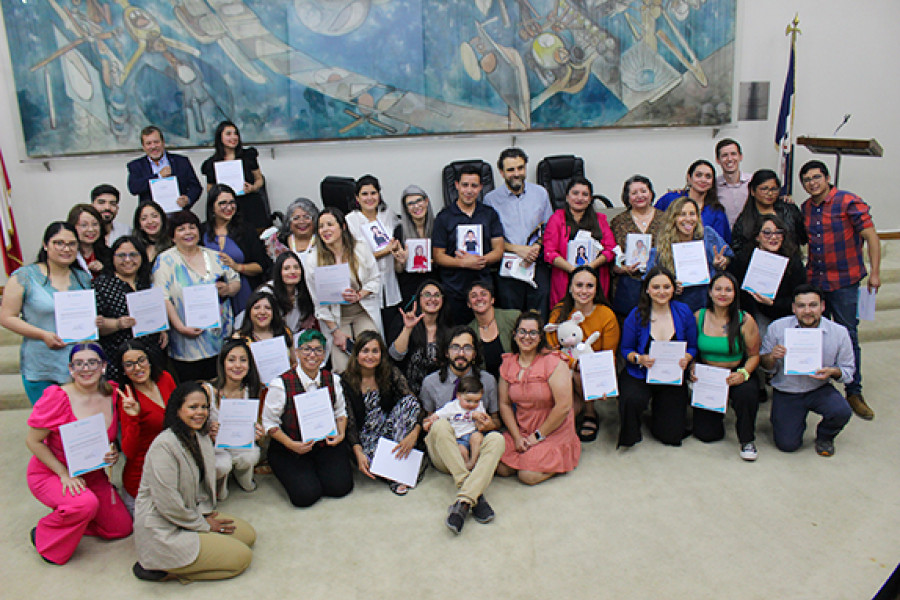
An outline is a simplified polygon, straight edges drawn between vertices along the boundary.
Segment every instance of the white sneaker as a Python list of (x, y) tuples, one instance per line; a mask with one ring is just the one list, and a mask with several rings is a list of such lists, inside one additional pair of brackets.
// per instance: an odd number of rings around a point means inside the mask
[(755, 461), (758, 456), (758, 452), (756, 447), (753, 442), (749, 442), (741, 446), (740, 455), (741, 458), (746, 461)]

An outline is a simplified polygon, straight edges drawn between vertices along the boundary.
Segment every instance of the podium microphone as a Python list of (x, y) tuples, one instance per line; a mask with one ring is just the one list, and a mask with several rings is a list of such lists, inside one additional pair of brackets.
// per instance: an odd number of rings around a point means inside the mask
[(850, 120), (851, 116), (849, 113), (844, 115), (843, 119), (839, 126), (834, 131), (833, 135), (836, 135), (841, 128)]

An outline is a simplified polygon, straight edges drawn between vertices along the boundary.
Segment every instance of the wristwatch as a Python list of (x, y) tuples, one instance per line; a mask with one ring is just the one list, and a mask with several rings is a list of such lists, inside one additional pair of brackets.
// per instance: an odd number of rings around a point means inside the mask
[(545, 438), (540, 431), (541, 430), (535, 430), (534, 435), (537, 442), (542, 442)]

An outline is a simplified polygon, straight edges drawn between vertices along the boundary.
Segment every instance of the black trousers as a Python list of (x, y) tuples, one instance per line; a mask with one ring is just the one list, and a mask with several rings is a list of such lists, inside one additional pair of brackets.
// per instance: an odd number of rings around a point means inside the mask
[[(742, 445), (755, 440), (755, 426), (759, 404), (759, 384), (755, 372), (748, 381), (729, 388), (729, 403), (736, 416), (736, 431), (739, 441)], [(725, 435), (724, 420), (725, 414), (698, 408), (693, 408), (693, 433), (696, 438), (704, 442), (713, 442), (723, 439)]]
[(550, 267), (542, 261), (537, 261), (535, 269), (535, 278), (536, 288), (525, 282), (512, 278), (496, 276), (495, 297), (500, 308), (518, 310), (522, 312), (529, 309), (536, 309), (541, 315), (546, 323), (551, 307), (549, 307), (550, 287)]
[(337, 446), (317, 445), (308, 453), (300, 455), (288, 449), (279, 442), (271, 440), (268, 453), (268, 460), (274, 474), (286, 491), (292, 504), (298, 507), (309, 507), (324, 496), (333, 497), (342, 497), (350, 493), (353, 488), (352, 468), (350, 463), (346, 441)]
[(172, 363), (179, 383), (190, 381), (210, 381), (215, 379), (217, 375), (216, 356), (196, 361), (183, 361), (172, 359)]
[(687, 420), (686, 410), (688, 403), (688, 394), (686, 386), (651, 385), (642, 380), (637, 379), (625, 372), (620, 378), (620, 386), (618, 404), (620, 423), (618, 446), (632, 446), (642, 440), (641, 427), (641, 416), (649, 405), (651, 409), (651, 422), (650, 426), (652, 435), (664, 444), (680, 446), (686, 430)]

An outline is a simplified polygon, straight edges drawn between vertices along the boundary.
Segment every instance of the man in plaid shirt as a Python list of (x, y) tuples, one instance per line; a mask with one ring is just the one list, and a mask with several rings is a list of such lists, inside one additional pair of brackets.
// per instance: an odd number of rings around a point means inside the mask
[(826, 315), (847, 328), (851, 338), (856, 366), (854, 379), (845, 385), (845, 391), (849, 404), (859, 417), (870, 421), (875, 413), (866, 403), (862, 394), (860, 352), (857, 329), (857, 310), (860, 282), (867, 274), (863, 260), (862, 247), (865, 240), (870, 266), (867, 284), (869, 290), (875, 292), (880, 286), (880, 241), (869, 213), (869, 206), (856, 194), (839, 190), (831, 185), (828, 169), (822, 161), (814, 160), (804, 164), (800, 171), (800, 177), (804, 190), (811, 196), (801, 205), (804, 221), (809, 237), (809, 252), (807, 268), (808, 282), (824, 290)]

